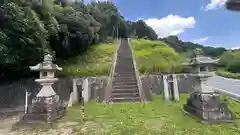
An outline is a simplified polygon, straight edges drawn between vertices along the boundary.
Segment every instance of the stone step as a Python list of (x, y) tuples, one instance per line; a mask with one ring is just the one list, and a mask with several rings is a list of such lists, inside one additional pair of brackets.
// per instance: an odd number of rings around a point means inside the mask
[(124, 66), (123, 64), (127, 64), (129, 65), (125, 65), (125, 66), (129, 67), (135, 66), (133, 65), (133, 61), (132, 63), (129, 59), (129, 61), (123, 60), (117, 60), (116, 63), (116, 65)]
[[(119, 59), (123, 59), (130, 60), (128, 59), (132, 60), (132, 56), (131, 52), (129, 53), (125, 53), (125, 55), (117, 55), (117, 58)], [(121, 53), (121, 52), (120, 51), (120, 53)]]
[(130, 64), (126, 66), (130, 67), (133, 66), (133, 62), (130, 60), (118, 60), (117, 59), (116, 64), (122, 65), (120, 64), (126, 64), (124, 63)]
[(120, 67), (116, 67), (115, 70), (115, 71), (119, 71), (120, 70), (121, 71), (122, 69), (123, 72), (127, 70), (130, 71), (134, 71), (134, 67), (128, 67), (122, 66), (124, 67), (118, 66)]
[[(116, 62), (116, 65), (119, 65), (121, 67), (126, 67), (131, 68), (129, 67), (134, 67), (133, 63), (128, 62), (124, 61), (126, 62)], [(126, 64), (127, 64), (127, 65), (126, 66)]]
[(115, 72), (115, 74), (123, 75), (128, 74), (126, 75), (131, 74), (135, 74), (135, 72), (133, 71), (130, 71), (126, 72)]
[(137, 82), (134, 80), (130, 81), (126, 81), (124, 82), (120, 81), (116, 81), (112, 83), (113, 86), (118, 85), (137, 85)]
[(112, 93), (135, 93), (139, 92), (138, 89), (139, 88), (132, 88), (130, 89), (112, 89)]
[(113, 85), (113, 89), (127, 89), (138, 88), (137, 84), (133, 85)]
[(115, 73), (116, 71), (121, 72), (125, 72), (130, 71), (128, 72), (133, 71), (134, 71), (134, 67), (118, 67), (116, 68), (115, 69)]
[[(120, 69), (115, 69), (115, 72), (113, 73), (126, 72), (130, 72), (135, 70), (131, 69), (126, 69), (122, 68)], [(134, 74), (136, 73), (131, 73)]]
[(133, 59), (125, 56), (118, 56), (117, 59), (117, 61), (125, 61), (132, 62)]
[(135, 74), (135, 71), (133, 69), (125, 70), (125, 71), (122, 69), (117, 69), (119, 70), (115, 69), (114, 73), (116, 74), (125, 75), (131, 74)]
[(118, 72), (114, 72), (114, 76), (135, 76), (135, 72), (123, 73)]
[(133, 58), (132, 60), (131, 56), (118, 56), (117, 58), (117, 62), (119, 60), (128, 61), (132, 62)]
[(124, 77), (116, 76), (112, 78), (114, 79), (112, 80), (136, 80), (136, 77), (134, 76), (124, 76), (126, 77), (122, 76)]
[(117, 66), (120, 66), (116, 68), (121, 68), (119, 67), (124, 68), (133, 68), (134, 67), (131, 63), (127, 63), (126, 62), (122, 63), (116, 63)]
[[(118, 62), (115, 64), (123, 67), (133, 67), (134, 66), (133, 63), (127, 62)], [(127, 65), (122, 65), (124, 64), (129, 64)]]
[(46, 115), (36, 114), (38, 113), (33, 113), (31, 114), (25, 114), (22, 119), (22, 121), (29, 123), (34, 122), (32, 123), (37, 122), (44, 121), (46, 119)]
[(34, 124), (38, 124), (36, 125), (41, 124), (46, 124), (46, 122), (41, 120), (26, 120), (19, 122), (19, 124), (24, 125), (29, 125), (30, 123), (30, 125)]
[(115, 76), (135, 76), (135, 72), (132, 70), (125, 70), (125, 71), (121, 69), (122, 70), (115, 70), (114, 75)]
[(126, 66), (131, 67), (133, 66), (133, 62), (130, 60), (118, 60), (117, 59), (116, 64), (123, 66), (125, 66), (120, 64), (129, 64)]
[(114, 76), (114, 78), (121, 79), (135, 79), (137, 78), (133, 75), (129, 75), (127, 76)]
[(112, 93), (111, 98), (115, 98), (124, 97), (140, 97), (139, 93), (135, 92), (136, 93)]
[[(125, 66), (130, 67), (134, 66), (132, 62), (131, 61), (127, 61), (123, 60), (121, 61), (116, 61), (116, 65)], [(127, 65), (121, 65), (123, 64), (129, 64)]]
[(117, 78), (135, 78), (137, 77), (133, 74), (128, 74), (130, 75), (124, 74), (126, 75), (115, 75), (112, 77)]
[(128, 63), (129, 65), (127, 66), (132, 66), (133, 64), (132, 59), (119, 59), (116, 61), (118, 65), (120, 62), (121, 64), (124, 63)]
[(125, 65), (121, 65), (123, 64), (129, 64), (127, 65), (124, 66), (131, 67), (134, 66), (132, 62), (131, 61), (121, 60), (122, 61), (118, 60), (120, 61), (116, 61), (116, 65), (118, 65), (123, 66)]
[(115, 78), (112, 80), (112, 84), (118, 83), (122, 83), (121, 82), (123, 83), (128, 82), (137, 82), (137, 80), (135, 79), (123, 79)]
[(112, 85), (120, 85), (118, 84), (122, 85), (120, 84), (124, 85), (128, 85), (135, 84), (133, 85), (137, 84), (137, 81), (132, 79), (133, 80), (116, 80), (118, 79), (112, 81)]
[[(119, 65), (121, 67), (128, 67), (129, 68), (135, 66), (131, 63), (127, 62), (117, 62), (116, 65)], [(127, 65), (126, 66), (126, 64), (127, 64)]]
[(140, 102), (141, 100), (141, 98), (139, 97), (121, 97), (117, 98), (110, 98), (110, 101), (115, 102)]

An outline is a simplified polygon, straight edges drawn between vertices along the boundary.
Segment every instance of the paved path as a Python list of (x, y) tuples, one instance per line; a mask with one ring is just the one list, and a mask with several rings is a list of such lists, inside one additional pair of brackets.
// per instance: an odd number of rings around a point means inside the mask
[(210, 86), (214, 88), (216, 88), (216, 90), (220, 90), (221, 91), (230, 93), (234, 94), (239, 95), (240, 98), (240, 80), (238, 79), (234, 79), (226, 78), (219, 76), (216, 75), (210, 78), (209, 79), (207, 82), (208, 86)]

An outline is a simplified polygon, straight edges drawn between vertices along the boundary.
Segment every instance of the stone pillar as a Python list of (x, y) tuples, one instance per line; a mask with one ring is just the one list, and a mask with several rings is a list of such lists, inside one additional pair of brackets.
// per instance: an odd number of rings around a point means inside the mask
[(82, 85), (82, 80), (77, 78), (73, 78), (72, 83), (72, 90), (69, 101), (69, 107), (73, 105), (72, 104), (80, 103), (79, 102), (79, 96), (78, 85)]
[(90, 97), (89, 84), (88, 78), (86, 78), (83, 82), (83, 88), (82, 95), (84, 99), (85, 104), (87, 102), (88, 102)]
[(169, 99), (169, 92), (168, 88), (167, 75), (163, 75), (163, 79), (164, 89), (164, 98), (167, 102)]
[(175, 101), (179, 101), (179, 96), (178, 83), (176, 74), (174, 74), (172, 75), (173, 79), (173, 87), (174, 95), (174, 99)]
[(68, 107), (71, 107), (73, 104), (73, 92), (74, 88), (75, 84), (74, 86), (75, 83), (74, 82), (75, 78), (73, 78), (72, 81), (72, 90), (70, 94), (68, 105)]
[(68, 103), (68, 107), (72, 107), (73, 104), (72, 99), (73, 92), (71, 92), (70, 95)]
[(79, 98), (78, 94), (79, 96), (78, 91), (77, 85), (82, 85), (82, 80), (80, 80), (76, 78), (74, 79), (73, 80), (73, 93), (72, 91), (73, 95), (73, 104), (76, 103), (78, 103), (79, 99)]

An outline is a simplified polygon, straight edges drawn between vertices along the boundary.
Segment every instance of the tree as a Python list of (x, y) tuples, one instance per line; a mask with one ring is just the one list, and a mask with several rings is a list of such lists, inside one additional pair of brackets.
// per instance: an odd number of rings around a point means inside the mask
[(220, 65), (226, 67), (228, 66), (229, 62), (229, 61), (234, 59), (234, 56), (232, 52), (229, 51), (224, 53), (220, 56), (219, 63)]
[[(101, 42), (107, 41), (109, 36), (116, 37), (116, 36), (127, 37), (128, 33), (126, 22), (124, 18), (120, 14), (116, 6), (110, 2), (93, 2), (86, 5), (81, 1), (70, 3), (63, 0), (55, 0), (54, 2), (50, 0), (42, 0), (42, 2), (29, 0), (9, 0), (8, 3), (2, 4), (0, 10), (0, 53), (0, 59), (1, 61), (0, 70), (4, 73), (5, 77), (11, 75), (18, 76), (22, 76), (22, 73), (29, 74), (29, 66), (37, 63), (40, 61), (44, 54), (48, 53), (55, 54), (56, 61), (62, 61), (85, 53), (91, 45)], [(117, 28), (119, 33), (117, 34), (112, 31)]]
[(155, 31), (142, 20), (138, 20), (137, 22), (133, 22), (131, 23), (132, 27), (132, 32), (134, 29), (135, 36), (137, 36), (139, 38), (143, 38), (147, 37), (145, 38), (152, 40), (156, 40), (158, 37)]
[(226, 52), (222, 55), (221, 56), (219, 60), (219, 64), (224, 68), (229, 71), (235, 73), (239, 73), (240, 71), (240, 51), (230, 51)]
[(1, 7), (1, 9), (4, 13), (4, 18), (8, 20), (2, 23), (1, 26), (3, 38), (4, 42), (3, 41), (2, 47), (7, 53), (3, 54), (8, 57), (3, 57), (4, 61), (7, 66), (7, 70), (18, 71), (22, 73), (24, 72), (22, 71), (27, 71), (26, 69), (30, 65), (35, 64), (40, 61), (41, 57), (47, 52), (49, 51), (46, 45), (47, 45), (47, 37), (48, 35), (46, 30), (43, 26), (37, 15), (31, 8), (27, 7), (22, 7), (14, 3), (10, 2)]
[(204, 54), (204, 55), (212, 57), (218, 57), (222, 55), (223, 53), (227, 51), (225, 48), (218, 47), (218, 48), (211, 47), (205, 46), (198, 44), (190, 42), (186, 42), (179, 40), (177, 36), (171, 36), (164, 38), (160, 38), (159, 40), (163, 41), (168, 44), (171, 48), (175, 49), (175, 51), (182, 53), (186, 53), (187, 56), (191, 57), (192, 55), (192, 51), (197, 48), (201, 48), (203, 50)]

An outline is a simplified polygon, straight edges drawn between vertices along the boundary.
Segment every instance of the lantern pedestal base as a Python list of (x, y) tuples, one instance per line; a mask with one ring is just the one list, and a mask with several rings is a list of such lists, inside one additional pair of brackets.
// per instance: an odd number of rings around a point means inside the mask
[(55, 96), (43, 97), (38, 97), (33, 100), (33, 104), (32, 106), (28, 108), (28, 110), (27, 114), (24, 115), (18, 124), (35, 124), (46, 123), (50, 123), (64, 116), (66, 112), (66, 108), (63, 103), (64, 102), (59, 101), (59, 96), (57, 95), (53, 95)]
[(199, 118), (205, 123), (215, 123), (230, 122), (234, 122), (235, 116), (230, 110), (227, 105), (227, 103), (221, 102), (220, 97), (221, 96), (217, 93), (211, 92), (209, 93), (195, 92), (193, 93), (192, 93), (187, 101), (187, 103), (188, 104), (184, 105), (184, 110), (191, 115)]

